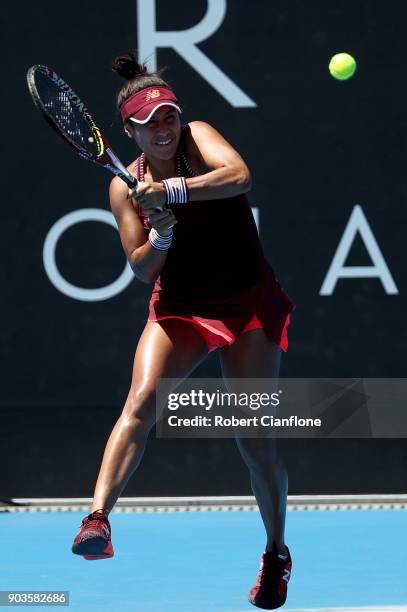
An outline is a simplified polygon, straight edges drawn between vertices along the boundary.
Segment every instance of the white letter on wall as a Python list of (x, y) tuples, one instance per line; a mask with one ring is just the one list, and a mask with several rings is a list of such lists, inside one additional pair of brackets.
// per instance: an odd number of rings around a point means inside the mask
[(78, 287), (66, 281), (59, 271), (56, 262), (56, 250), (58, 241), (63, 233), (75, 224), (88, 221), (99, 221), (110, 225), (117, 229), (117, 225), (114, 217), (112, 213), (108, 211), (94, 208), (96, 209), (80, 209), (67, 214), (57, 221), (49, 231), (44, 242), (43, 253), (43, 261), (45, 270), (48, 277), (52, 284), (62, 293), (71, 298), (82, 301), (100, 301), (110, 299), (124, 290), (134, 279), (134, 274), (130, 266), (127, 261), (123, 271), (119, 278), (109, 285), (95, 289), (89, 289)]
[(139, 61), (147, 61), (149, 69), (155, 71), (157, 67), (156, 52), (157, 48), (172, 47), (188, 63), (234, 107), (257, 107), (256, 103), (241, 90), (230, 78), (195, 45), (205, 40), (217, 31), (224, 19), (226, 12), (226, 0), (207, 0), (208, 6), (205, 16), (198, 24), (186, 30), (176, 31), (156, 31), (156, 0), (137, 0), (138, 47)]
[[(355, 205), (343, 235), (338, 246), (330, 267), (322, 286), (320, 290), (320, 295), (331, 295), (339, 278), (378, 278), (380, 279), (387, 294), (398, 294), (398, 290), (366, 218), (360, 206)], [(355, 236), (358, 230), (374, 266), (351, 266), (345, 267), (344, 263), (350, 251)]]

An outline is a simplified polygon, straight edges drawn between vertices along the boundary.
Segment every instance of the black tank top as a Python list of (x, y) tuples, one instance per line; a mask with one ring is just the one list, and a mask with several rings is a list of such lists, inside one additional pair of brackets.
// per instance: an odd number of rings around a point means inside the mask
[[(171, 207), (178, 222), (174, 227), (173, 243), (167, 253), (167, 259), (155, 284), (154, 291), (159, 291), (163, 298), (181, 299), (191, 301), (220, 298), (235, 294), (257, 284), (265, 268), (266, 263), (250, 204), (244, 194), (228, 198), (204, 201), (195, 201), (184, 204), (172, 204)], [(187, 178), (196, 175), (190, 167), (183, 151), (181, 138), (178, 156), (180, 163), (181, 175)], [(136, 165), (139, 181), (143, 178), (140, 174), (140, 157)], [(139, 212), (145, 228), (149, 228), (148, 220)]]

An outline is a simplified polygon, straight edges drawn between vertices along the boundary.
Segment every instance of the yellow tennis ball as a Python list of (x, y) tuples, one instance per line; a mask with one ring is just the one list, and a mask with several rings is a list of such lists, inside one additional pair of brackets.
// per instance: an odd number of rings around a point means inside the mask
[(357, 64), (354, 58), (350, 54), (344, 53), (340, 53), (333, 56), (329, 64), (329, 69), (330, 73), (335, 79), (342, 80), (346, 80), (352, 77), (356, 70)]

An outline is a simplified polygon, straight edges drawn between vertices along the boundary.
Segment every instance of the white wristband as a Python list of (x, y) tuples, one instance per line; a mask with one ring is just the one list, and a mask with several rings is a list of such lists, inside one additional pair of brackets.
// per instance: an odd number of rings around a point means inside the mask
[(173, 236), (173, 231), (171, 228), (171, 234), (167, 236), (163, 236), (158, 233), (154, 228), (151, 228), (148, 238), (151, 244), (154, 248), (158, 250), (165, 251), (169, 249), (171, 245)]
[(188, 202), (188, 191), (186, 183), (186, 179), (183, 177), (173, 177), (175, 178), (166, 179), (162, 181), (166, 194), (166, 202), (169, 204), (183, 204)]

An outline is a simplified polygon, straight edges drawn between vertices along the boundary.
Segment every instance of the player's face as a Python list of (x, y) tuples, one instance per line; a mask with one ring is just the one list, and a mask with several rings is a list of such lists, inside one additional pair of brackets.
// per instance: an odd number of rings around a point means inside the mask
[(148, 122), (143, 125), (138, 125), (132, 122), (133, 136), (141, 150), (145, 152), (147, 156), (165, 160), (172, 159), (175, 155), (179, 143), (181, 132), (181, 124), (179, 114), (177, 110), (170, 106), (163, 106), (156, 111)]

